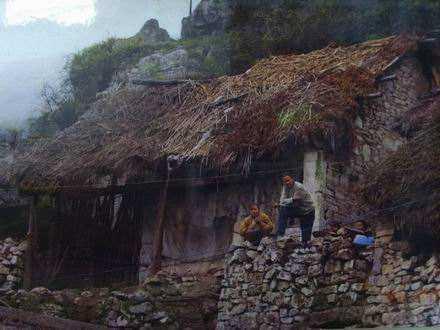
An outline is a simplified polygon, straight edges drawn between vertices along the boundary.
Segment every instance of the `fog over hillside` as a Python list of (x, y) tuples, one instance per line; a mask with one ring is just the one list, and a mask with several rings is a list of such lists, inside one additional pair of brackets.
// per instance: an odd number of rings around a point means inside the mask
[[(5, 125), (20, 123), (38, 110), (40, 91), (45, 81), (56, 85), (66, 59), (71, 54), (94, 43), (113, 37), (127, 37), (136, 33), (149, 18), (157, 18), (161, 26), (167, 29), (172, 37), (179, 38), (182, 18), (188, 15), (189, 0), (81, 0), (73, 2), (69, 0), (0, 0), (0, 124)], [(196, 0), (195, 5), (200, 1)]]

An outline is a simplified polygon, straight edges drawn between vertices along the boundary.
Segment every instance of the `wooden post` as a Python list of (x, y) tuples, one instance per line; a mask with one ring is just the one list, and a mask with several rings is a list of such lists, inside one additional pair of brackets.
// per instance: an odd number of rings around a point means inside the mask
[(190, 18), (192, 14), (192, 8), (193, 4), (192, 0), (190, 0), (190, 5), (189, 14)]
[(153, 245), (152, 258), (150, 266), (148, 270), (148, 275), (154, 275), (160, 270), (161, 266), (161, 260), (163, 245), (163, 238), (165, 219), (165, 209), (167, 197), (168, 188), (169, 184), (170, 172), (167, 165), (166, 181), (161, 189), (157, 211), (156, 218), (156, 225), (155, 232), (153, 238)]
[(30, 200), (28, 211), (28, 225), (27, 238), (26, 236), (27, 243), (25, 257), (25, 266), (24, 273), (23, 286), (25, 290), (30, 290), (32, 285), (33, 267), (33, 262), (34, 250), (36, 247), (36, 225), (35, 202), (35, 197), (33, 196)]

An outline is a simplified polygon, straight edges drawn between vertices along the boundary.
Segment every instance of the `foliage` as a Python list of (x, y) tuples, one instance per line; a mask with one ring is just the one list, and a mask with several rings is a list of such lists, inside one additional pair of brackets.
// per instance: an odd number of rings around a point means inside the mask
[(118, 71), (129, 65), (134, 63), (142, 57), (152, 54), (155, 51), (169, 49), (173, 47), (173, 42), (153, 46), (144, 43), (141, 38), (133, 37), (132, 38), (122, 39), (111, 38), (107, 40), (91, 46), (75, 54), (71, 60), (67, 65), (68, 77), (69, 83), (72, 85), (73, 95), (75, 99), (84, 104), (91, 102), (95, 97), (97, 93), (107, 88), (114, 74)]
[(29, 132), (32, 138), (45, 138), (53, 136), (56, 131), (64, 129), (68, 127), (74, 123), (82, 112), (81, 104), (71, 95), (68, 85), (62, 85), (58, 90), (49, 85), (45, 85), (42, 90), (41, 95), (43, 102), (43, 108), (38, 116), (30, 119), (28, 123), (29, 128)]
[(247, 1), (230, 0), (233, 15), (227, 32), (231, 37), (231, 63), (233, 72), (243, 72), (258, 58), (293, 52), (302, 53), (322, 48), (333, 42), (340, 44), (351, 44), (406, 32), (419, 32), (428, 31), (440, 25), (440, 3), (436, 1), (404, 0), (376, 1), (328, 0), (288, 0), (272, 2), (261, 2), (257, 5), (251, 4)]
[(29, 124), (29, 130), (31, 138), (45, 138), (50, 137), (54, 135), (57, 129), (57, 127), (54, 121), (50, 112), (45, 111), (38, 116), (34, 118), (29, 119), (28, 126)]
[(188, 39), (180, 40), (176, 42), (176, 45), (184, 47), (188, 52), (189, 56), (193, 59), (195, 59), (201, 63), (200, 69), (202, 74), (208, 76), (218, 76), (230, 73), (230, 58), (231, 54), (230, 43), (230, 34), (224, 34), (217, 36), (205, 36)]
[[(218, 10), (229, 9), (231, 14), (225, 31), (211, 31), (211, 35), (200, 36), (196, 38), (174, 41), (153, 45), (146, 44), (138, 37), (122, 39), (112, 38), (89, 47), (73, 55), (65, 67), (67, 75), (65, 85), (69, 87), (69, 99), (64, 97), (65, 102), (61, 103), (57, 100), (55, 107), (51, 106), (38, 118), (32, 120), (31, 124), (32, 130), (42, 135), (52, 135), (55, 131), (69, 126), (84, 112), (95, 99), (96, 95), (108, 87), (115, 73), (131, 66), (141, 58), (158, 51), (166, 52), (183, 46), (189, 53), (190, 57), (200, 64), (201, 75), (210, 77), (244, 72), (259, 59), (275, 55), (291, 53), (303, 53), (322, 48), (331, 43), (346, 45), (380, 38), (402, 32), (423, 32), (440, 25), (440, 2), (432, 0), (423, 1), (419, 0), (358, 1), (346, 0), (279, 0), (275, 1), (215, 0), (212, 5)], [(154, 76), (159, 73), (157, 68), (151, 67)]]
[(141, 68), (144, 72), (150, 76), (155, 79), (164, 79), (162, 72), (161, 74), (161, 69), (159, 64), (155, 63), (145, 63), (143, 67)]
[(299, 124), (303, 121), (305, 117), (311, 117), (312, 113), (312, 108), (310, 104), (301, 104), (301, 105), (294, 109), (290, 108), (283, 111), (278, 115), (278, 121), (280, 126), (285, 128), (286, 127), (291, 127)]

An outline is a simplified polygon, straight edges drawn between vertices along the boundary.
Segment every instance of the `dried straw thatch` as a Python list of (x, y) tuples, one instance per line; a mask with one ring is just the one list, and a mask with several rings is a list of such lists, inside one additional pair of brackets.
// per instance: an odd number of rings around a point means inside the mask
[(382, 75), (402, 56), (416, 50), (417, 39), (399, 36), (367, 42), (349, 47), (338, 47), (332, 46), (306, 54), (273, 57), (259, 62), (244, 74), (219, 78), (206, 83), (190, 82), (171, 87), (125, 88), (95, 104), (94, 109), (73, 126), (62, 132), (54, 139), (37, 148), (20, 159), (21, 181), (42, 181), (93, 182), (98, 174), (128, 172), (127, 165), (140, 166), (145, 174), (145, 167), (170, 154), (176, 154), (187, 160), (201, 160), (215, 168), (226, 169), (233, 164), (248, 168), (253, 160), (268, 154), (276, 154), (289, 140), (301, 145), (313, 141), (336, 141), (349, 138), (351, 125), (359, 107), (359, 97), (376, 92), (376, 78)]
[(437, 97), (424, 104), (423, 111), (419, 109), (416, 121), (420, 120), (421, 116), (425, 115), (424, 124), (412, 140), (403, 146), (396, 152), (374, 166), (370, 170), (370, 174), (361, 194), (363, 200), (372, 209), (386, 209), (385, 218), (387, 217), (403, 230), (404, 234), (413, 238), (421, 237), (425, 239), (428, 232), (437, 242), (440, 231), (440, 97)]

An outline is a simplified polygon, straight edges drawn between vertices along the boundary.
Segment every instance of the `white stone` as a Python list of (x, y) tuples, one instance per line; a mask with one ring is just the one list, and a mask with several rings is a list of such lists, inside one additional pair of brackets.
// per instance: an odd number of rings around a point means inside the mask
[(348, 291), (350, 284), (348, 283), (345, 283), (341, 284), (338, 288), (338, 292), (344, 293)]
[(16, 257), (14, 254), (10, 260), (11, 265), (16, 265), (18, 261), (17, 255)]
[(422, 284), (421, 282), (414, 282), (416, 283), (412, 283), (410, 287), (412, 291), (419, 290), (417, 289), (421, 288)]
[(278, 279), (285, 281), (291, 281), (292, 277), (291, 274), (285, 271), (283, 271), (278, 275)]
[(301, 293), (308, 297), (313, 295), (313, 291), (306, 287), (305, 287), (301, 289)]

